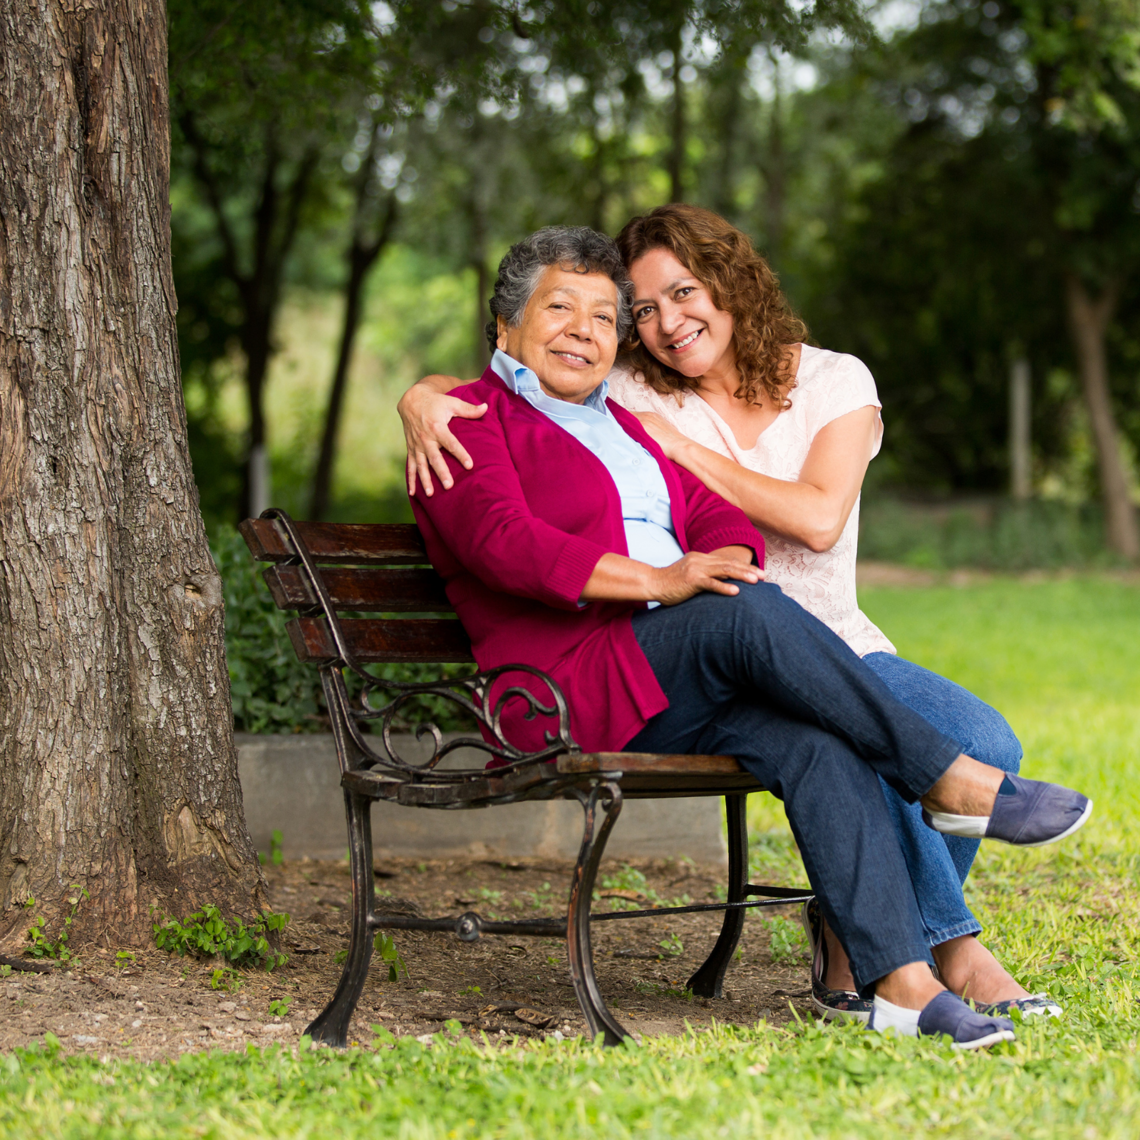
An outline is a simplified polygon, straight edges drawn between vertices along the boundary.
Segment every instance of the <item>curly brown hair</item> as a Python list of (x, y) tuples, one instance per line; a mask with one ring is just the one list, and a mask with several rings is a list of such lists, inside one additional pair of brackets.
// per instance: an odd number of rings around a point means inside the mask
[[(761, 390), (782, 408), (791, 406), (786, 394), (795, 383), (786, 373), (785, 347), (808, 340), (807, 326), (794, 312), (779, 287), (779, 279), (745, 234), (714, 212), (689, 204), (671, 203), (629, 221), (616, 239), (627, 267), (649, 251), (660, 248), (670, 251), (709, 291), (715, 306), (733, 317), (735, 358), (741, 381), (735, 397), (756, 403)], [(699, 388), (699, 378), (689, 378), (656, 359), (635, 336), (625, 346), (625, 361), (643, 373), (650, 387), (665, 395)]]

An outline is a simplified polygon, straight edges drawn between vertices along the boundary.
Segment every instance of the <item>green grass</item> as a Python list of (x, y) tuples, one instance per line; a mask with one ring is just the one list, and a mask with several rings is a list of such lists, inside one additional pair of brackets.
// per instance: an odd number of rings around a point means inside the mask
[[(852, 1027), (726, 1028), (605, 1052), (583, 1041), (491, 1047), (438, 1035), (430, 1048), (405, 1039), (395, 1049), (187, 1055), (177, 1063), (151, 1066), (54, 1055), (50, 1045), (0, 1058), (0, 1135), (7, 1137), (472, 1137), (867, 1137), (976, 1137), (1027, 1140), (1129, 1138), (1140, 1135), (1140, 918), (1136, 897), (1140, 858), (1133, 771), (1140, 743), (1140, 588), (1088, 577), (1033, 585), (1003, 580), (962, 589), (878, 590), (864, 594), (865, 607), (909, 658), (952, 676), (1003, 710), (1026, 745), (1026, 773), (1068, 780), (1095, 796), (1097, 815), (1078, 841), (1033, 852), (983, 846), (968, 895), (987, 928), (987, 938), (1030, 988), (1046, 988), (1068, 1008), (1063, 1021), (1023, 1025), (1017, 1042), (980, 1055), (961, 1055), (934, 1041), (885, 1040)], [(753, 797), (754, 864), (766, 874), (800, 877), (787, 831), (771, 799)], [(751, 919), (745, 937), (761, 935), (760, 920)]]

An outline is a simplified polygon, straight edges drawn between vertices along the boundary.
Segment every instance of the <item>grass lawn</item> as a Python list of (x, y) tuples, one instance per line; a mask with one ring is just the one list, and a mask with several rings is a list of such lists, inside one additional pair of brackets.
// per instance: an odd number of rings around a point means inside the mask
[[(0, 1058), (0, 1136), (107, 1137), (656, 1137), (891, 1137), (1130, 1138), (1140, 1135), (1140, 972), (1140, 917), (1136, 897), (1140, 850), (1134, 764), (1140, 753), (1140, 589), (1106, 579), (1086, 577), (1028, 584), (1001, 580), (961, 588), (864, 591), (863, 603), (906, 656), (960, 681), (1005, 712), (1026, 746), (1026, 774), (1070, 781), (1097, 800), (1096, 815), (1079, 840), (1033, 852), (984, 845), (968, 890), (991, 944), (1030, 989), (1047, 989), (1068, 1008), (1064, 1020), (1023, 1025), (1017, 1042), (980, 1055), (962, 1055), (937, 1042), (885, 1039), (851, 1027), (727, 1028), (605, 1052), (582, 1040), (487, 1048), (439, 1034), (429, 1047), (410, 1038), (372, 1050), (186, 1054), (178, 1063), (152, 1066), (55, 1056), (52, 1043)], [(789, 835), (771, 801), (754, 796), (755, 862), (798, 881)]]

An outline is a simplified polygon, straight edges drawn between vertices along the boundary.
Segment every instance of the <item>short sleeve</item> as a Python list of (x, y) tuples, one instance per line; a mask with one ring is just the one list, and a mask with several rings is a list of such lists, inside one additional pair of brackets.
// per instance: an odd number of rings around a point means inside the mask
[[(872, 374), (862, 361), (852, 355), (827, 352), (825, 360), (819, 362), (813, 384), (818, 390), (812, 402), (809, 423), (809, 432), (811, 439), (826, 425), (851, 412), (871, 405), (881, 411), (882, 406)], [(873, 455), (878, 453), (882, 442), (883, 428), (881, 415), (877, 419), (876, 439)], [(794, 388), (791, 396), (794, 403), (796, 397)]]

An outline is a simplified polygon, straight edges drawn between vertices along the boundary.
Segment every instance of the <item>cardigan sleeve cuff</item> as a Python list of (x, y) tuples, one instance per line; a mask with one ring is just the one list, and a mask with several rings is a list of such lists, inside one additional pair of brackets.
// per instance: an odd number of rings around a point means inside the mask
[(570, 536), (558, 555), (548, 580), (545, 584), (550, 593), (566, 608), (578, 609), (581, 595), (598, 562), (609, 551), (603, 546), (575, 536)]
[(765, 552), (763, 536), (753, 526), (729, 525), (704, 532), (690, 542), (692, 549), (703, 553), (707, 553), (726, 546), (737, 545), (747, 546), (754, 551), (756, 565), (763, 568)]

